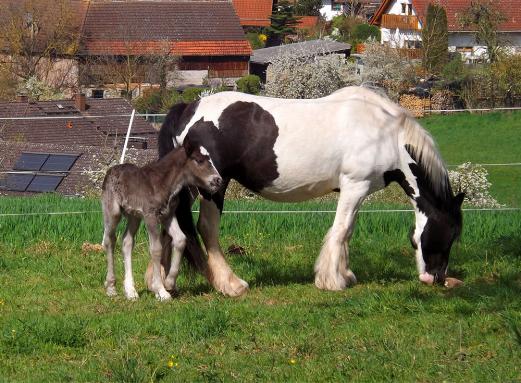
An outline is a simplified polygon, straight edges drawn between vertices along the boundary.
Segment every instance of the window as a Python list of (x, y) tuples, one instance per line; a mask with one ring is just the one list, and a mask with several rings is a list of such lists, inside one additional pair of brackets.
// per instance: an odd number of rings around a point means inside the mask
[(333, 3), (332, 6), (332, 10), (335, 11), (341, 11), (342, 9), (342, 5), (339, 3)]
[(412, 4), (408, 4), (408, 10), (407, 14), (410, 15), (412, 15)]
[(100, 89), (94, 89), (93, 91), (92, 89), (92, 94), (91, 98), (95, 98), (100, 99), (104, 98), (104, 90)]
[(25, 192), (23, 191), (38, 192), (50, 192), (55, 191), (63, 179), (65, 178), (79, 156), (80, 155), (68, 154), (32, 153), (22, 153), (13, 167), (13, 171), (8, 173), (5, 186), (7, 190)]
[(407, 4), (403, 3), (401, 5), (402, 10), (401, 8), (401, 13), (404, 14), (406, 14), (406, 10)]

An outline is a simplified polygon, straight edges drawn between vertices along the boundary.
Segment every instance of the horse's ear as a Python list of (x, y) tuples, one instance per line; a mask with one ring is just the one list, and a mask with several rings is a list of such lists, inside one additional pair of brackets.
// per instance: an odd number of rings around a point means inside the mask
[(457, 194), (453, 199), (454, 204), (458, 207), (462, 207), (461, 206), (463, 202), (465, 197), (465, 193), (464, 192), (460, 192), (462, 193)]

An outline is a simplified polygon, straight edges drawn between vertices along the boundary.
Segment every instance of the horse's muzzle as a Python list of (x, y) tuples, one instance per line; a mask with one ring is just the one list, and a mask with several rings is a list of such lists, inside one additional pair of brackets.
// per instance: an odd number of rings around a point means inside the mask
[(217, 176), (215, 176), (211, 179), (210, 184), (210, 192), (213, 193), (217, 192), (222, 186), (223, 182), (221, 177)]
[(434, 284), (440, 285), (444, 285), (446, 275), (443, 273), (437, 273), (431, 274), (427, 272), (425, 272), (419, 275), (419, 277), (420, 281), (426, 284), (431, 285), (436, 285)]

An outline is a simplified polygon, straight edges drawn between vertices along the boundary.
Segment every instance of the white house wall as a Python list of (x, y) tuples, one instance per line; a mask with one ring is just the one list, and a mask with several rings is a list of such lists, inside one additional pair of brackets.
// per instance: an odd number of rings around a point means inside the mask
[[(330, 20), (334, 17), (339, 15), (342, 14), (342, 10), (337, 11), (333, 10), (333, 6), (332, 1), (334, 0), (323, 0), (322, 3), (322, 8), (319, 10), (322, 15), (326, 20)], [(343, 6), (342, 4), (341, 8), (341, 10)]]
[[(421, 32), (414, 30), (400, 30), (399, 28), (395, 28), (391, 29), (381, 27), (381, 42), (389, 45), (392, 47), (398, 47), (400, 48), (407, 47), (407, 41), (421, 41)], [(407, 4), (408, 6), (412, 4), (412, 0), (394, 0), (389, 7), (386, 14), (399, 15), (407, 15), (407, 12), (405, 13), (402, 12), (402, 4)], [(412, 11), (411, 16), (416, 16), (416, 13), (413, 7)]]
[[(465, 32), (449, 32), (448, 41), (449, 39), (449, 51), (454, 52), (459, 51), (462, 55), (465, 61), (471, 61), (482, 58), (487, 50), (485, 46), (478, 45), (475, 39), (475, 35), (473, 33)], [(500, 35), (503, 40), (503, 43), (507, 50), (513, 53), (521, 53), (521, 32), (514, 32), (510, 33), (504, 33)]]

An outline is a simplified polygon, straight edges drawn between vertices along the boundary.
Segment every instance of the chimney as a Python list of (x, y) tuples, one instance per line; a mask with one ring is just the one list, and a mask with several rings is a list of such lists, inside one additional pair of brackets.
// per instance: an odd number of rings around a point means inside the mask
[(28, 95), (21, 93), (20, 93), (16, 95), (16, 101), (22, 103), (27, 103), (28, 101)]
[(86, 98), (85, 94), (81, 93), (75, 93), (74, 96), (75, 105), (78, 110), (82, 111), (82, 112), (86, 110)]

